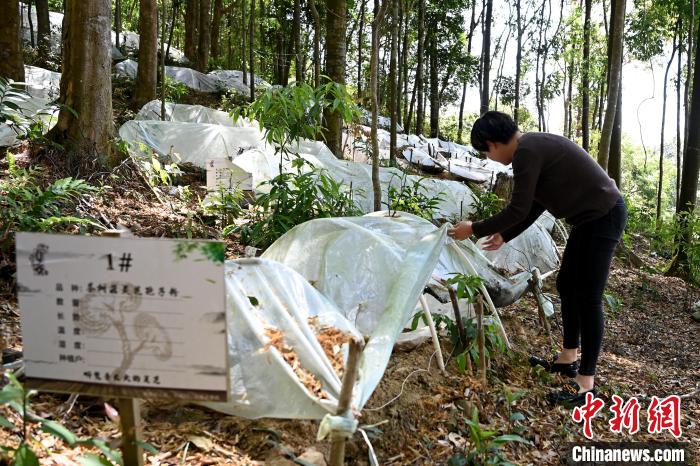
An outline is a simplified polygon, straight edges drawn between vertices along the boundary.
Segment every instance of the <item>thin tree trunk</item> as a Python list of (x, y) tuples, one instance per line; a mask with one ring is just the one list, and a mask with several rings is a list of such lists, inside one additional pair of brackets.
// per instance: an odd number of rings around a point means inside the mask
[(574, 59), (572, 55), (569, 64), (568, 78), (567, 103), (567, 110), (566, 114), (568, 119), (566, 123), (566, 130), (567, 138), (572, 139), (573, 137), (573, 87), (574, 65)]
[[(331, 80), (340, 84), (345, 84), (346, 46), (345, 38), (347, 18), (346, 13), (347, 3), (343, 0), (326, 0), (327, 5), (326, 44), (326, 74)], [(326, 125), (325, 139), (329, 148), (337, 157), (342, 159), (342, 123), (340, 113), (328, 110), (324, 114)]]
[(372, 147), (372, 178), (374, 205), (374, 210), (377, 211), (381, 210), (381, 188), (379, 174), (379, 150), (377, 134), (378, 111), (378, 75), (379, 30), (385, 14), (389, 0), (384, 0), (380, 6), (372, 22), (372, 45), (370, 67), (370, 93), (372, 104), (371, 135)]
[(482, 54), (482, 80), (481, 93), (480, 114), (483, 114), (489, 110), (489, 99), (490, 93), (489, 91), (491, 58), (490, 54), (491, 50), (491, 37), (493, 0), (486, 0), (486, 11), (484, 25), (484, 32)]
[(48, 0), (36, 0), (37, 23), (37, 40), (40, 63), (44, 64), (48, 61), (50, 50), (50, 36), (51, 32), (50, 27), (49, 11)]
[(618, 88), (617, 105), (615, 118), (614, 120), (611, 138), (608, 168), (609, 176), (613, 179), (620, 190), (622, 189), (622, 132), (621, 128), (622, 122), (622, 87), (620, 82)]
[(515, 99), (513, 113), (513, 117), (516, 124), (517, 125), (519, 121), (520, 97), (521, 78), (522, 50), (522, 43), (523, 31), (521, 13), (521, 0), (516, 0), (516, 13), (517, 35), (516, 65), (515, 88)]
[(62, 104), (57, 123), (47, 137), (67, 148), (68, 156), (74, 167), (93, 160), (100, 166), (106, 166), (110, 148), (110, 142), (114, 133), (112, 116), (111, 73), (111, 2), (107, 0), (94, 0), (87, 2), (80, 0), (66, 0), (63, 34), (63, 72), (61, 77), (59, 102)]
[(33, 23), (32, 14), (32, 4), (31, 0), (27, 0), (26, 2), (27, 6), (27, 17), (29, 25), (29, 26), (30, 43), (33, 49), (36, 45), (34, 35), (34, 31), (35, 29)]
[(609, 65), (610, 72), (610, 76), (607, 101), (607, 109), (605, 114), (605, 118), (601, 132), (601, 139), (599, 149), (598, 162), (607, 171), (610, 151), (610, 143), (615, 115), (617, 108), (617, 101), (616, 97), (618, 93), (620, 85), (620, 79), (622, 68), (622, 42), (624, 30), (624, 24), (626, 0), (615, 0), (610, 23), (612, 31), (611, 50), (611, 61)]
[[(403, 104), (404, 114), (402, 120), (405, 132), (410, 132), (409, 118), (408, 113), (409, 113), (408, 78), (409, 71), (408, 66), (409, 44), (408, 36), (409, 34), (409, 22), (410, 8), (406, 2), (404, 9), (404, 29), (402, 51), (403, 49), (402, 58), (403, 77), (402, 81), (403, 87)], [(401, 0), (404, 6), (404, 2), (409, 0)]]
[(20, 37), (20, 29), (21, 25), (20, 16), (20, 5), (18, 0), (3, 0), (0, 12), (0, 76), (12, 79), (18, 82), (24, 82), (24, 68)]
[[(693, 214), (697, 202), (698, 180), (700, 173), (700, 130), (688, 131), (684, 154), (681, 187), (678, 204), (676, 207), (677, 221), (680, 233), (676, 236), (677, 252), (667, 274), (689, 279), (690, 273), (688, 254), (692, 239), (688, 226), (689, 219)], [(693, 75), (692, 96), (688, 126), (694, 128), (700, 128), (700, 54), (696, 53)], [(700, 37), (696, 37), (695, 41), (700, 41)]]
[(430, 34), (430, 93), (430, 133), (431, 137), (435, 138), (439, 137), (439, 116), (440, 106), (438, 72), (437, 41), (434, 32)]
[[(464, 124), (464, 111), (467, 89), (467, 80), (465, 79), (463, 83), (462, 95), (460, 104), (460, 108), (458, 120), (458, 129), (457, 140), (462, 145), (463, 141), (462, 137)], [(476, 0), (472, 1), (472, 8), (470, 21), (469, 32), (467, 39), (467, 52), (466, 54), (469, 58), (471, 55), (472, 43), (473, 37), (477, 24), (475, 10), (476, 12)]]
[(424, 85), (423, 81), (424, 59), (425, 33), (425, 0), (418, 0), (418, 39), (417, 62), (416, 75), (417, 97), (417, 106), (416, 127), (415, 134), (420, 136), (423, 132), (424, 122)]
[[(165, 66), (165, 60), (166, 56), (165, 49), (166, 25), (165, 18), (167, 17), (166, 0), (161, 0), (161, 20), (160, 22), (161, 26), (160, 49), (160, 59), (159, 68), (161, 79), (161, 92), (160, 96), (161, 106), (161, 120), (166, 121), (166, 99)], [(175, 18), (174, 10), (177, 5), (173, 5), (173, 22)]]
[(184, 52), (186, 57), (190, 63), (194, 64), (197, 60), (198, 29), (199, 25), (199, 10), (200, 12), (199, 0), (186, 0), (185, 31), (185, 43)]
[(362, 102), (362, 66), (363, 62), (362, 53), (364, 48), (363, 41), (365, 21), (365, 17), (366, 7), (367, 0), (362, 0), (360, 7), (359, 32), (358, 30), (358, 53), (357, 76), (357, 90), (358, 100)]
[(174, 33), (174, 28), (179, 12), (179, 2), (174, 2), (172, 6), (172, 12), (167, 42), (167, 47), (165, 51), (165, 57), (170, 58), (170, 51)]
[(663, 161), (665, 149), (664, 144), (665, 140), (666, 114), (668, 83), (668, 75), (675, 56), (677, 34), (674, 34), (673, 40), (672, 53), (670, 58), (667, 64), (664, 76), (663, 87), (662, 114), (660, 141), (659, 162), (659, 174), (657, 190), (656, 221), (658, 227), (660, 219), (663, 187), (664, 168)]
[(211, 47), (211, 57), (216, 61), (218, 61), (220, 54), (220, 40), (221, 20), (223, 13), (223, 5), (222, 0), (215, 0), (213, 16), (211, 24), (211, 35), (210, 39)]
[(250, 77), (249, 75), (250, 84), (250, 100), (252, 103), (255, 99), (255, 66), (254, 53), (255, 49), (254, 45), (255, 23), (255, 0), (251, 0), (250, 6), (249, 43), (249, 49), (250, 53), (249, 57)]
[[(120, 36), (122, 29), (122, 22), (121, 17), (122, 13), (121, 0), (116, 0), (115, 3), (114, 24), (115, 32), (115, 40), (116, 48), (119, 49), (120, 47)], [(49, 22), (48, 13), (48, 0), (40, 0), (46, 4), (46, 21)]]
[(391, 25), (392, 29), (391, 34), (391, 49), (390, 64), (389, 87), (390, 100), (389, 104), (390, 112), (390, 163), (393, 167), (396, 163), (395, 157), (396, 157), (398, 113), (398, 88), (399, 88), (397, 76), (398, 32), (398, 18), (399, 20), (398, 6), (399, 0), (390, 0), (392, 8), (392, 12)]
[(585, 0), (584, 42), (583, 52), (582, 73), (582, 116), (581, 120), (582, 134), (582, 146), (587, 153), (590, 148), (590, 125), (589, 121), (590, 103), (590, 91), (589, 87), (590, 83), (590, 57), (591, 35), (591, 16), (592, 0)]
[[(244, 85), (248, 83), (247, 62), (247, 39), (246, 10), (246, 4), (247, 0), (240, 0), (241, 6), (241, 26), (240, 24), (241, 32), (241, 47), (242, 65), (243, 81)], [(286, 80), (280, 83), (286, 86)]]
[(321, 62), (320, 46), (321, 24), (320, 16), (316, 7), (315, 0), (309, 0), (309, 4), (314, 20), (314, 81), (315, 87), (320, 87), (321, 70), (320, 72)]
[(296, 82), (300, 84), (303, 82), (303, 65), (301, 56), (300, 35), (301, 7), (300, 0), (294, 0), (293, 9), (293, 23), (292, 30), (294, 54), (295, 66)]
[(681, 91), (682, 69), (682, 58), (683, 26), (682, 19), (679, 18), (679, 22), (678, 29), (679, 33), (678, 46), (677, 70), (676, 91), (676, 180), (675, 205), (678, 204), (680, 188), (681, 168), (681, 151), (682, 147), (681, 136)]
[(697, 2), (691, 1), (691, 15), (689, 25), (687, 52), (687, 75), (685, 85), (684, 109), (685, 113), (684, 150), (684, 154), (686, 149), (689, 132), (690, 104), (690, 84), (693, 80), (693, 73), (692, 73), (694, 46), (695, 30), (696, 12), (695, 7)]
[(157, 0), (140, 0), (139, 25), (140, 45), (138, 55), (138, 68), (135, 83), (135, 91), (132, 101), (134, 109), (139, 109), (148, 102), (156, 98), (158, 57), (157, 58), (158, 44), (158, 21)]
[(197, 55), (197, 64), (196, 69), (201, 72), (206, 73), (208, 68), (208, 63), (211, 37), (210, 33), (211, 21), (210, 16), (211, 0), (199, 0), (199, 29), (198, 27), (199, 37)]

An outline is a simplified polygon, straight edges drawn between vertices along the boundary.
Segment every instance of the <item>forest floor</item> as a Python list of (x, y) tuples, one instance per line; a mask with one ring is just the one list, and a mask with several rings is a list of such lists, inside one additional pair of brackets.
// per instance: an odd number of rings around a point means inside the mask
[[(535, 302), (529, 295), (500, 312), (513, 348), (506, 353), (496, 354), (490, 363), (486, 385), (477, 376), (461, 374), (454, 360), (447, 361), (447, 376), (438, 371), (430, 342), (408, 352), (395, 351), (382, 380), (364, 410), (361, 420), (382, 465), (445, 464), (453, 455), (464, 454), (472, 445), (468, 420), (476, 408), (482, 428), (505, 434), (520, 433), (530, 444), (511, 442), (502, 447), (503, 454), (512, 463), (537, 465), (562, 464), (569, 442), (582, 442), (581, 425), (573, 422), (570, 410), (546, 404), (545, 392), (558, 386), (563, 380), (530, 368), (527, 363), (528, 354), (546, 355), (556, 351), (561, 338), (561, 320), (558, 312), (552, 322), (551, 340), (539, 326)], [(646, 410), (651, 396), (695, 394), (682, 399), (682, 438), (691, 454), (688, 464), (700, 464), (700, 325), (691, 318), (690, 304), (700, 299), (700, 290), (677, 279), (628, 267), (616, 259), (607, 291), (621, 303), (614, 309), (606, 306), (607, 326), (596, 384), (606, 405), (593, 422), (596, 441), (675, 441), (671, 434), (647, 434)], [(160, 453), (147, 455), (147, 465), (271, 464), (325, 464), (317, 460), (318, 451), (328, 459), (329, 441), (316, 442), (318, 421), (249, 420), (225, 415), (194, 405), (146, 402), (142, 411), (144, 439)], [(196, 203), (205, 193), (203, 172), (188, 171), (181, 183), (189, 185), (193, 195), (183, 199), (160, 191), (157, 197), (129, 163), (124, 163), (104, 182), (111, 185), (79, 208), (109, 229), (123, 225), (140, 237), (217, 237), (216, 220), (203, 216)], [(43, 417), (58, 420), (82, 437), (102, 437), (117, 446), (120, 436), (117, 424), (108, 416), (105, 401), (114, 406), (116, 401), (80, 396), (72, 407), (64, 395), (41, 393), (34, 397), (30, 408)], [(0, 331), (9, 345), (21, 350), (20, 316), (13, 287), (13, 257), (0, 255)], [(640, 432), (634, 435), (612, 434), (608, 427), (613, 393), (626, 400), (634, 395), (641, 401)], [(34, 426), (30, 428), (43, 465), (73, 465), (81, 447), (71, 448)], [(62, 177), (60, 153), (24, 146), (16, 151), (19, 166), (43, 166), (45, 182)], [(366, 444), (358, 432), (347, 444), (346, 464), (369, 465)], [(115, 89), (115, 113), (118, 124), (134, 117), (124, 102), (130, 97), (123, 87)], [(17, 445), (18, 432), (0, 430), (0, 445)], [(227, 258), (240, 257), (243, 248), (237, 241), (228, 241)], [(442, 350), (447, 355), (453, 349), (448, 337), (441, 336)], [(548, 279), (545, 290), (554, 293), (555, 276)], [(649, 263), (653, 263), (640, 246), (636, 252)], [(0, 414), (17, 421), (17, 416), (6, 410)], [(521, 413), (518, 421), (509, 421), (513, 412)], [(0, 156), (0, 172), (8, 166)], [(216, 106), (203, 98), (197, 103)], [(518, 398), (511, 405), (506, 398)]]
[[(476, 408), (483, 428), (504, 433), (520, 433), (530, 444), (510, 443), (501, 448), (506, 458), (517, 464), (560, 464), (566, 453), (567, 442), (581, 442), (581, 426), (572, 421), (570, 409), (548, 406), (543, 396), (562, 380), (527, 367), (527, 354), (547, 354), (555, 351), (562, 331), (559, 314), (552, 322), (552, 340), (540, 329), (534, 300), (529, 296), (502, 310), (502, 316), (513, 350), (493, 357), (485, 386), (476, 376), (460, 374), (454, 360), (448, 362), (446, 376), (440, 373), (433, 359), (431, 364), (432, 347), (428, 342), (409, 352), (395, 351), (382, 381), (362, 413), (361, 425), (371, 426), (366, 429), (381, 464), (445, 464), (449, 458), (469, 448), (469, 428), (466, 422)], [(689, 442), (690, 464), (700, 462), (700, 403), (697, 392), (700, 385), (700, 325), (691, 319), (690, 305), (700, 298), (700, 291), (682, 281), (628, 267), (615, 260), (607, 292), (617, 297), (621, 304), (614, 310), (606, 306), (607, 325), (597, 384), (606, 405), (593, 423), (596, 441), (674, 441), (671, 435), (646, 434), (646, 408), (651, 396), (696, 394), (682, 399), (682, 441)], [(317, 421), (250, 420), (228, 416), (197, 406), (146, 402), (142, 413), (145, 439), (161, 453), (148, 456), (148, 465), (203, 464), (309, 464), (316, 451), (328, 456), (329, 442), (316, 442)], [(197, 202), (164, 205), (138, 178), (122, 172), (111, 188), (92, 198), (90, 214), (108, 226), (125, 225), (137, 236), (208, 237), (216, 231), (205, 222), (188, 222)], [(103, 400), (81, 396), (70, 410), (66, 404), (67, 396), (42, 393), (33, 398), (32, 410), (45, 417), (58, 420), (78, 434), (118, 441), (118, 427), (107, 415)], [(607, 427), (612, 394), (641, 399), (640, 432), (634, 435), (612, 434)], [(21, 349), (19, 314), (8, 271), (12, 264), (6, 258), (0, 295), (0, 327), (11, 345)], [(42, 447), (42, 464), (71, 465), (81, 448), (71, 448), (34, 427), (32, 433)], [(358, 433), (347, 443), (347, 464), (369, 464), (366, 443)], [(46, 165), (48, 179), (58, 176), (49, 156), (26, 153), (17, 158), (19, 165)], [(1, 431), (0, 444), (10, 445), (18, 443), (17, 432)], [(188, 180), (195, 194), (203, 195), (202, 178), (193, 173)], [(241, 255), (241, 246), (233, 241), (226, 252), (230, 258)], [(443, 353), (449, 354), (452, 348), (448, 337), (442, 336)], [(507, 391), (519, 397), (511, 406), (506, 400)], [(522, 413), (522, 420), (508, 422), (512, 412)], [(548, 291), (553, 292), (554, 277), (547, 280)], [(12, 419), (15, 414), (2, 413)]]

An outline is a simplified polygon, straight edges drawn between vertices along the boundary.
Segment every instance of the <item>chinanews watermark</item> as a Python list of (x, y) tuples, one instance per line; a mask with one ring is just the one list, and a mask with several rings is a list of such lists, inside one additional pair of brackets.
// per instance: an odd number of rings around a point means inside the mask
[[(567, 444), (566, 464), (579, 465), (616, 465), (620, 464), (653, 465), (689, 465), (691, 460), (686, 442), (590, 442), (594, 437), (592, 420), (605, 408), (605, 401), (587, 392), (585, 404), (572, 410), (572, 419), (581, 425), (582, 433), (588, 442)], [(653, 396), (644, 406), (635, 396), (626, 401), (617, 395), (613, 395), (612, 404), (608, 409), (612, 415), (607, 424), (610, 431), (618, 434), (626, 433), (633, 435), (644, 429), (651, 434), (669, 433), (679, 440), (682, 435), (681, 397), (674, 395), (663, 398)], [(643, 426), (640, 419), (642, 411), (645, 413)]]

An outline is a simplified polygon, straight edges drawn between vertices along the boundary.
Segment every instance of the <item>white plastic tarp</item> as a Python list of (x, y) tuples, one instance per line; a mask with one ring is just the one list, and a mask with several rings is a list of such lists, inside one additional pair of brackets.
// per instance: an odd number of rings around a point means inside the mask
[[(226, 282), (231, 398), (229, 403), (207, 403), (210, 407), (231, 414), (254, 418), (262, 417), (319, 419), (336, 412), (340, 389), (340, 379), (316, 339), (308, 317), (317, 317), (319, 321), (359, 336), (354, 324), (344, 316), (355, 312), (332, 297), (343, 297), (336, 285), (348, 290), (348, 283), (354, 283), (357, 290), (368, 278), (356, 270), (381, 272), (384, 278), (382, 286), (373, 287), (372, 306), (379, 309), (360, 360), (359, 375), (353, 390), (352, 407), (358, 410), (362, 409), (383, 376), (396, 340), (431, 275), (446, 239), (446, 225), (422, 237), (403, 237), (400, 243), (389, 236), (359, 227), (354, 223), (336, 219), (334, 233), (324, 238), (337, 247), (346, 247), (359, 240), (373, 251), (353, 257), (344, 251), (344, 260), (335, 260), (337, 280), (325, 283), (324, 291), (319, 291), (304, 277), (285, 265), (266, 259), (244, 259), (227, 262)], [(328, 397), (320, 399), (306, 388), (275, 347), (271, 347), (264, 330), (271, 326), (282, 332), (285, 341), (297, 354), (299, 363), (319, 379)], [(293, 230), (286, 234), (294, 237), (297, 233)]]
[[(188, 87), (199, 92), (214, 93), (220, 90), (219, 82), (214, 78), (205, 74), (190, 68), (170, 66), (165, 66), (165, 74), (173, 80), (184, 84)], [(133, 79), (137, 76), (138, 64), (135, 60), (128, 59), (118, 63), (115, 67), (116, 75)]]
[[(199, 105), (174, 104), (170, 102), (166, 102), (166, 112), (165, 121), (212, 124), (231, 127), (239, 127), (250, 126), (245, 119), (240, 119), (234, 124), (233, 119), (228, 113)], [(161, 121), (161, 100), (154, 100), (144, 105), (135, 117), (135, 120), (146, 120)]]
[[(214, 70), (208, 73), (208, 76), (212, 77), (218, 81), (221, 90), (230, 90), (232, 89), (243, 95), (249, 95), (250, 91), (250, 78), (251, 74), (247, 73), (247, 79), (245, 83), (243, 81), (243, 72), (236, 70)], [(257, 75), (254, 75), (256, 88), (269, 88), (270, 84)]]
[[(31, 119), (35, 121), (41, 121), (47, 130), (55, 124), (58, 109), (49, 103), (59, 97), (60, 73), (55, 72), (32, 66), (25, 66), (25, 77), (23, 89), (27, 95), (19, 100), (12, 99), (20, 108), (21, 112), (14, 112), (20, 120)], [(17, 132), (10, 126), (6, 124), (0, 124), (0, 146), (8, 146), (14, 144), (17, 140)]]

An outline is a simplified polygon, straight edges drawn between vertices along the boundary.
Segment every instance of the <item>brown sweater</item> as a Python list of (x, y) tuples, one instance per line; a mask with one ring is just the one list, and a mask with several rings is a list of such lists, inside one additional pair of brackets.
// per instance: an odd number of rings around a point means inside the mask
[(485, 220), (473, 223), (473, 232), (478, 237), (500, 233), (506, 243), (527, 229), (546, 209), (557, 218), (565, 218), (571, 225), (578, 225), (601, 217), (609, 211), (620, 197), (620, 193), (615, 183), (599, 165), (581, 147), (564, 137), (547, 133), (526, 133), (521, 136), (512, 163), (514, 183), (511, 201), (501, 212)]

